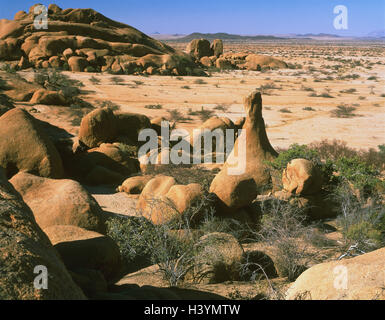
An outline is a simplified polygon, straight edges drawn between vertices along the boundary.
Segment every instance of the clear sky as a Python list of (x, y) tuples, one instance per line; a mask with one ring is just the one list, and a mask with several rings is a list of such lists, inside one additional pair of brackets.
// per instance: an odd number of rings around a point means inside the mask
[[(385, 30), (385, 0), (244, 0), (105, 0), (56, 0), (56, 4), (63, 8), (93, 8), (108, 17), (133, 26), (146, 33), (158, 32), (164, 34), (188, 34), (194, 32), (210, 33), (221, 32), (240, 34), (275, 34), (298, 33), (330, 33), (342, 35), (365, 35), (371, 31)], [(0, 0), (0, 18), (12, 19), (15, 13), (20, 10), (28, 11), (29, 7), (38, 1), (20, 0)], [(334, 15), (333, 8), (337, 5), (345, 5), (348, 10), (348, 30), (336, 30), (333, 26)], [(40, 3), (47, 5), (53, 1), (40, 1)]]

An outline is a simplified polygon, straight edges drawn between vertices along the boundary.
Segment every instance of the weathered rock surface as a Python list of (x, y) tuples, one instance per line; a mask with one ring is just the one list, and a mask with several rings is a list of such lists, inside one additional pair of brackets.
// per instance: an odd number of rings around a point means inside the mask
[[(75, 284), (60, 258), (47, 237), (37, 224), (33, 215), (29, 208), (23, 201), (21, 197), (7, 181), (3, 172), (0, 168), (0, 300), (44, 300), (61, 299), (65, 300), (70, 299), (86, 299), (80, 288)], [(35, 289), (33, 285), (34, 279), (38, 274), (34, 273), (35, 266), (46, 266), (49, 274), (48, 285), (48, 290)]]
[(273, 159), (278, 155), (271, 145), (267, 137), (264, 121), (262, 115), (262, 100), (260, 92), (254, 92), (244, 99), (244, 103), (247, 116), (243, 127), (243, 131), (236, 141), (234, 147), (222, 169), (214, 179), (210, 187), (210, 191), (216, 194), (220, 200), (220, 206), (223, 213), (233, 213), (238, 209), (250, 205), (257, 195), (262, 193), (271, 188), (271, 177), (265, 162)]
[(58, 251), (66, 266), (69, 270), (86, 269), (99, 270), (107, 281), (112, 284), (120, 278), (122, 269), (122, 261), (119, 248), (111, 238), (95, 232), (86, 230), (75, 226), (65, 225), (55, 225), (44, 229), (44, 231), (57, 251)]
[[(148, 36), (130, 26), (114, 21), (91, 9), (67, 9), (63, 10), (57, 6), (50, 6), (48, 10), (49, 27), (47, 30), (37, 29), (33, 26), (35, 16), (34, 9), (36, 5), (31, 7), (28, 13), (21, 11), (16, 14), (14, 20), (3, 19), (0, 24), (0, 60), (14, 61), (25, 57), (26, 61), (25, 67), (30, 63), (36, 67), (53, 67), (58, 65), (48, 60), (54, 56), (62, 58), (72, 71), (87, 71), (89, 67), (97, 71), (105, 71), (109, 70), (118, 73), (124, 72), (131, 73), (143, 73), (147, 68), (142, 65), (140, 59), (150, 56), (158, 57), (152, 60), (153, 68), (159, 71), (163, 68), (169, 72), (176, 68), (181, 75), (192, 74), (197, 65), (193, 62), (190, 56)], [(169, 64), (172, 59), (173, 69)]]
[(0, 117), (0, 137), (8, 137), (5, 139), (0, 139), (0, 165), (5, 169), (7, 177), (11, 177), (19, 171), (32, 173), (43, 177), (60, 178), (63, 176), (63, 168), (62, 161), (58, 152), (50, 139), (40, 126), (36, 119), (26, 111), (17, 108), (9, 111)]
[(102, 210), (93, 197), (76, 181), (64, 179), (62, 180), (57, 180), (39, 177), (26, 173), (17, 173), (10, 181), (16, 190), (20, 193), (24, 200), (31, 209), (39, 226), (43, 229), (53, 225), (71, 225), (81, 227), (85, 229), (102, 233), (106, 233), (105, 222), (105, 218)]
[(286, 294), (286, 299), (291, 300), (296, 299), (327, 300), (385, 300), (385, 293), (384, 289), (385, 285), (385, 247), (384, 248), (353, 258), (319, 264), (314, 266), (302, 273), (288, 290)]
[(292, 193), (298, 195), (310, 195), (315, 194), (321, 191), (322, 183), (322, 175), (320, 171), (311, 161), (304, 159), (292, 159), (288, 164), (282, 175), (282, 179), (283, 187), (287, 192)]

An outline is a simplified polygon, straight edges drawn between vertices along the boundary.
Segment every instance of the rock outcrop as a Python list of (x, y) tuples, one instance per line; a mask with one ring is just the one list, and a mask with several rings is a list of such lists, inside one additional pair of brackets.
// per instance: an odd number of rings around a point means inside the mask
[[(6, 179), (3, 171), (0, 168), (0, 300), (50, 300), (54, 299), (67, 300), (86, 299), (80, 288), (75, 284), (60, 258), (47, 237), (37, 224), (32, 212), (12, 186)], [(34, 269), (38, 266), (45, 266), (49, 274), (48, 283), (48, 289), (36, 289), (33, 284), (38, 275)]]
[(319, 264), (314, 266), (302, 273), (288, 290), (286, 294), (286, 299), (290, 300), (297, 299), (324, 300), (385, 300), (385, 247), (384, 248), (353, 258)]
[(76, 181), (64, 179), (58, 180), (39, 177), (26, 173), (17, 173), (10, 181), (16, 190), (20, 193), (24, 200), (31, 209), (38, 224), (43, 229), (53, 225), (71, 225), (81, 227), (88, 230), (102, 233), (106, 233), (105, 222), (105, 218), (102, 210), (94, 198)]
[(310, 195), (315, 194), (321, 191), (322, 183), (322, 175), (320, 171), (311, 161), (304, 159), (294, 159), (288, 163), (288, 164), (282, 175), (282, 181), (284, 190), (292, 194), (301, 195)]
[(193, 75), (194, 71), (198, 66), (193, 62), (190, 56), (148, 36), (133, 27), (114, 21), (91, 9), (67, 9), (63, 10), (57, 6), (51, 6), (48, 10), (48, 29), (35, 29), (34, 24), (35, 15), (34, 11), (35, 5), (30, 8), (29, 13), (21, 11), (16, 14), (14, 20), (8, 20), (4, 19), (0, 21), (0, 60), (12, 61), (19, 60), (23, 57), (25, 62), (22, 67), (32, 65), (36, 67), (65, 67), (76, 72), (89, 71), (109, 71), (117, 73), (137, 74), (145, 73), (148, 66), (143, 66), (142, 59), (150, 60), (155, 72), (163, 75), (165, 69), (169, 75), (175, 69), (181, 75)]
[(51, 140), (40, 126), (37, 120), (26, 111), (21, 109), (16, 108), (7, 112), (0, 117), (0, 137), (7, 137), (0, 139), (0, 165), (5, 169), (7, 177), (11, 177), (19, 171), (32, 173), (43, 177), (60, 178), (63, 176), (63, 168), (62, 161), (58, 152)]
[(149, 118), (145, 115), (132, 113), (114, 113), (110, 108), (101, 108), (92, 111), (82, 119), (79, 131), (79, 141), (89, 148), (94, 148), (98, 147), (103, 143), (109, 143), (121, 141), (122, 142), (129, 142), (134, 144), (138, 144), (138, 137), (139, 133), (142, 129), (151, 128), (151, 123)]
[(181, 217), (184, 212), (197, 200), (202, 196), (202, 187), (198, 184), (178, 185), (173, 177), (158, 175), (148, 182), (141, 193), (137, 204), (137, 208), (143, 215), (145, 217), (157, 225), (166, 223)]
[(115, 242), (109, 237), (101, 234), (83, 229), (75, 226), (65, 225), (56, 225), (44, 229), (53, 246), (58, 252), (67, 268), (72, 271), (80, 269), (87, 269), (100, 271), (108, 283), (114, 283), (121, 277), (122, 267), (122, 261), (119, 249)]
[[(244, 99), (244, 103), (246, 114), (247, 115), (242, 132), (235, 142), (234, 148), (227, 159), (222, 169), (213, 180), (210, 188), (210, 192), (215, 193), (220, 200), (220, 212), (232, 214), (238, 209), (250, 205), (257, 195), (266, 192), (266, 190), (271, 189), (269, 185), (271, 181), (270, 173), (267, 169), (265, 162), (273, 159), (278, 155), (271, 145), (267, 137), (265, 125), (262, 115), (262, 100), (260, 92), (254, 92)], [(233, 171), (237, 165), (237, 170)]]

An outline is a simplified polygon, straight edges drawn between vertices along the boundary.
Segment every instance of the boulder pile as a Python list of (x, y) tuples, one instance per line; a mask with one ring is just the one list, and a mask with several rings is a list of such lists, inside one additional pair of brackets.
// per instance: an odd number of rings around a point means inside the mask
[(86, 71), (91, 72), (109, 71), (115, 73), (136, 74), (187, 75), (202, 74), (202, 70), (193, 62), (190, 56), (148, 36), (133, 27), (114, 21), (91, 9), (62, 9), (52, 3), (48, 8), (48, 29), (38, 29), (34, 27), (35, 9), (37, 5), (32, 6), (28, 12), (20, 11), (15, 14), (14, 20), (4, 19), (0, 21), (0, 60), (12, 61), (14, 66), (22, 69), (32, 66), (36, 68), (61, 68), (78, 72)]
[(264, 69), (275, 69), (288, 68), (288, 65), (282, 60), (269, 56), (246, 53), (224, 53), (224, 48), (223, 41), (219, 39), (214, 40), (212, 44), (206, 39), (194, 39), (186, 46), (186, 52), (198, 63), (199, 63), (205, 67), (215, 67), (219, 69), (235, 69), (255, 71), (260, 71)]

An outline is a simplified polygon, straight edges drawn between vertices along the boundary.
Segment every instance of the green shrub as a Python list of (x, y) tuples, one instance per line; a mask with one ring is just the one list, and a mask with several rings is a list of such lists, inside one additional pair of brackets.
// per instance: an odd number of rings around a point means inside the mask
[(79, 94), (80, 90), (79, 88), (85, 85), (80, 81), (72, 79), (66, 75), (62, 74), (60, 71), (54, 70), (41, 70), (43, 71), (36, 72), (34, 76), (34, 82), (35, 82), (43, 86), (47, 89), (57, 91), (62, 91), (65, 96), (70, 98), (75, 96)]
[(9, 64), (6, 63), (1, 66), (0, 70), (7, 72), (5, 73), (15, 74), (17, 70), (16, 69), (16, 68)]
[(341, 209), (341, 213), (337, 218), (337, 224), (341, 229), (347, 247), (354, 245), (357, 249), (365, 252), (377, 249), (385, 245), (385, 209), (379, 200), (375, 198), (368, 203), (359, 200), (353, 192), (350, 186), (346, 184), (342, 184), (336, 191), (334, 195), (340, 204)]
[(120, 109), (121, 107), (120, 106), (116, 104), (111, 101), (108, 101), (106, 100), (99, 103), (99, 105), (100, 108), (108, 108), (112, 110), (113, 111), (121, 110)]
[(339, 174), (337, 178), (341, 181), (349, 182), (353, 184), (354, 188), (358, 189), (361, 194), (365, 197), (375, 194), (377, 189), (384, 185), (384, 182), (379, 179), (380, 172), (372, 166), (367, 164), (358, 157), (346, 158), (348, 157), (341, 157), (334, 162), (333, 166), (335, 171)]
[(332, 117), (343, 118), (351, 118), (356, 116), (357, 115), (353, 113), (356, 109), (357, 108), (343, 105), (339, 105), (336, 109), (332, 110), (331, 113)]

